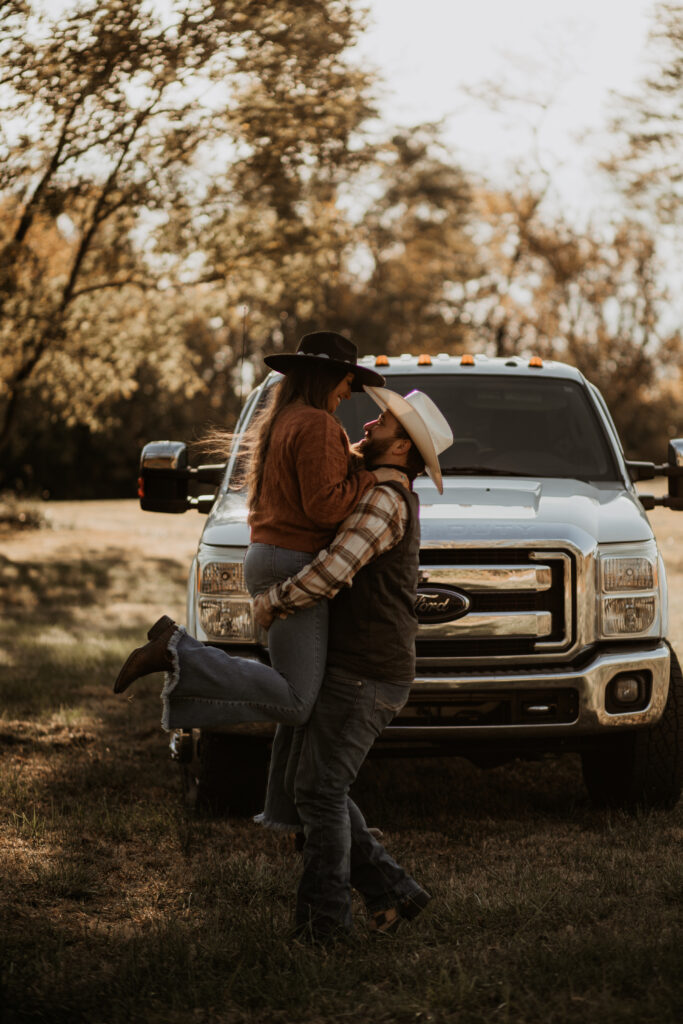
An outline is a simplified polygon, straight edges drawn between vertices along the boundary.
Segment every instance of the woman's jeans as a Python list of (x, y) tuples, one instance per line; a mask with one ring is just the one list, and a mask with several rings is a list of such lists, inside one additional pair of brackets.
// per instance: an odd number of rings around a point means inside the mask
[[(218, 648), (207, 646), (179, 630), (169, 645), (175, 670), (168, 674), (162, 697), (164, 708), (162, 724), (168, 730), (179, 728), (210, 728), (230, 724), (258, 721), (276, 721), (292, 727), (307, 722), (317, 697), (324, 671), (327, 649), (328, 602), (323, 600), (284, 619), (276, 618), (270, 628), (268, 638), (271, 667), (251, 659), (235, 657)], [(249, 546), (244, 564), (246, 584), (253, 596), (297, 573), (315, 556), (311, 553), (293, 551), (275, 546), (256, 543)], [(285, 794), (284, 779), (293, 729), (278, 729), (273, 747), (264, 823), (296, 827), (298, 820), (292, 799)]]

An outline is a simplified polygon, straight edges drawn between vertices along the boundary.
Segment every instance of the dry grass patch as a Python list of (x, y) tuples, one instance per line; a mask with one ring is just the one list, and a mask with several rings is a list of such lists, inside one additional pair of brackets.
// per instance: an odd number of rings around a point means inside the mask
[[(353, 939), (329, 950), (313, 951), (289, 941), (293, 896), (300, 866), (289, 836), (267, 834), (249, 822), (193, 817), (182, 807), (179, 782), (159, 727), (159, 677), (141, 683), (131, 699), (115, 698), (110, 689), (121, 660), (155, 615), (164, 611), (182, 617), (185, 572), (199, 520), (175, 519), (180, 534), (152, 537), (133, 533), (133, 509), (114, 502), (99, 539), (92, 517), (79, 533), (77, 508), (70, 508), (68, 527), (39, 532), (36, 551), (22, 532), (4, 553), (0, 708), (0, 1005), (8, 1022), (211, 1022), (217, 1024), (267, 1022), (472, 1022), (668, 1022), (683, 1018), (680, 977), (683, 811), (637, 817), (593, 812), (584, 797), (577, 758), (570, 756), (482, 772), (463, 760), (371, 761), (360, 778), (356, 793), (372, 824), (382, 825), (388, 846), (437, 897), (428, 911), (394, 938), (370, 939), (360, 904)], [(141, 517), (145, 532), (157, 520)]]

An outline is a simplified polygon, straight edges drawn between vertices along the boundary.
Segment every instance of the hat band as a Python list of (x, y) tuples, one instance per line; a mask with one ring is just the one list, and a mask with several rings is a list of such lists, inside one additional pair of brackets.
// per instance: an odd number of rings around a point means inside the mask
[[(329, 359), (333, 358), (327, 353), (312, 353), (299, 351), (295, 354), (298, 356), (321, 358)], [(345, 360), (339, 360), (342, 361), (347, 361)]]

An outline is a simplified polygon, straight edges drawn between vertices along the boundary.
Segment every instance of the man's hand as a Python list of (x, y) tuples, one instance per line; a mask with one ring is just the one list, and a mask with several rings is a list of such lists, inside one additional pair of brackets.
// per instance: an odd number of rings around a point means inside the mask
[(277, 614), (282, 619), (287, 618), (287, 614), (283, 611), (278, 613), (268, 604), (267, 604), (263, 595), (260, 594), (253, 598), (253, 606), (254, 618), (257, 624), (268, 631)]
[(253, 607), (254, 619), (258, 625), (267, 630), (269, 629), (275, 616), (274, 611), (269, 605), (267, 605), (263, 596), (259, 594), (253, 600)]

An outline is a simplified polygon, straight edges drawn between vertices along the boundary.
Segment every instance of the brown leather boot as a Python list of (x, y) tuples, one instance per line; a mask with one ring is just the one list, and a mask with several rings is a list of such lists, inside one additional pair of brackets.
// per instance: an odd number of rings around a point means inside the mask
[(167, 648), (170, 640), (177, 627), (176, 623), (167, 616), (162, 616), (150, 629), (148, 633), (149, 641), (146, 645), (136, 649), (130, 654), (119, 673), (114, 686), (114, 693), (122, 693), (137, 679), (149, 674), (162, 671), (166, 671), (172, 667), (172, 660)]

